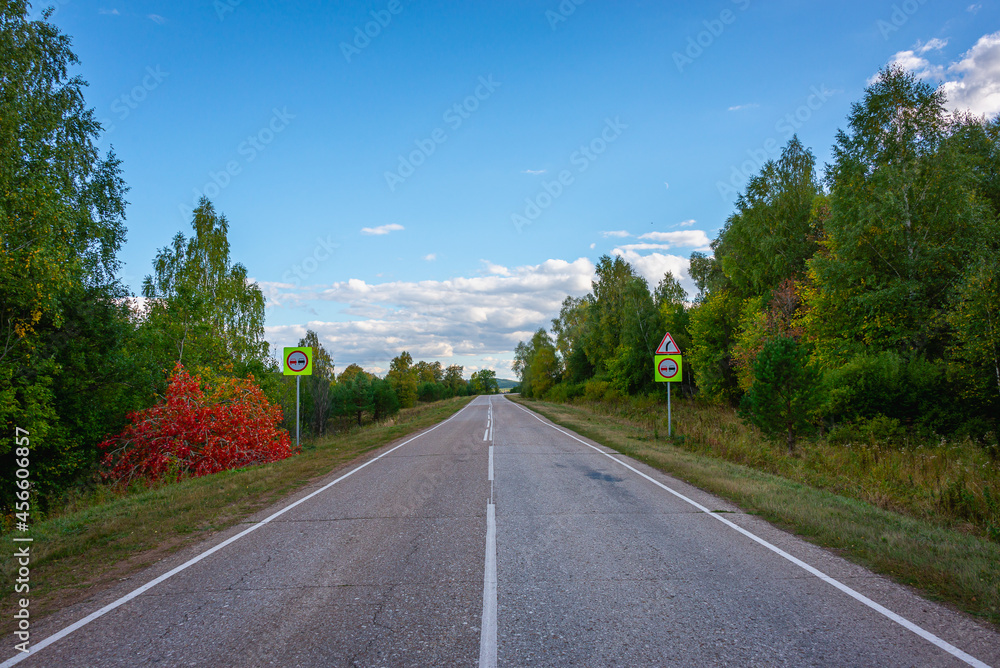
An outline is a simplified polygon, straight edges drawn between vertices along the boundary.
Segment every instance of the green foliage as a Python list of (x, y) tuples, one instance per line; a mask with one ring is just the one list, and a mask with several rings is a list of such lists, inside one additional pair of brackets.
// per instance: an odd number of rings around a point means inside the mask
[(820, 373), (810, 364), (808, 352), (800, 343), (789, 337), (776, 337), (766, 342), (754, 362), (753, 383), (741, 401), (740, 416), (771, 436), (785, 434), (788, 450), (792, 452), (798, 434), (810, 426), (820, 405)]
[(403, 408), (409, 408), (415, 406), (418, 398), (417, 388), (419, 371), (413, 364), (412, 356), (404, 350), (390, 362), (390, 370), (386, 376), (398, 398)]
[(166, 365), (181, 362), (190, 367), (206, 366), (218, 369), (232, 363), (236, 375), (254, 374), (260, 376), (273, 366), (264, 337), (264, 297), (257, 284), (248, 282), (246, 267), (230, 260), (228, 233), (229, 224), (225, 217), (217, 215), (210, 201), (203, 197), (194, 212), (192, 223), (194, 234), (189, 240), (178, 232), (170, 246), (160, 249), (154, 262), (154, 274), (146, 277), (143, 284), (143, 296), (148, 300), (140, 328), (144, 340), (153, 348), (158, 363)]
[(482, 369), (473, 373), (470, 379), (469, 384), (471, 394), (499, 394), (499, 388), (496, 378), (495, 371), (490, 369)]
[(555, 345), (544, 328), (540, 328), (527, 343), (521, 341), (516, 348), (513, 369), (521, 381), (521, 393), (527, 397), (542, 397), (550, 389), (559, 382), (561, 377), (559, 361)]
[[(101, 127), (83, 101), (84, 80), (68, 73), (78, 62), (67, 37), (46, 20), (29, 21), (27, 2), (10, 0), (0, 5), (0, 427), (9, 435), (18, 427), (30, 432), (32, 444), (32, 478), (41, 503), (93, 470), (97, 460), (96, 443), (123, 423), (125, 412), (138, 407), (145, 390), (130, 386), (143, 380), (128, 371), (123, 346), (129, 330), (125, 293), (113, 276), (119, 267), (117, 253), (124, 238), (125, 185), (120, 176), (120, 163), (112, 152), (102, 159), (96, 146)], [(11, 438), (0, 439), (0, 511), (11, 501), (14, 470)]]
[(939, 356), (946, 346), (947, 328), (946, 316), (950, 288), (962, 274), (977, 243), (982, 226), (992, 217), (991, 207), (976, 194), (977, 178), (960, 142), (949, 139), (961, 128), (945, 111), (943, 94), (896, 65), (882, 70), (877, 81), (867, 89), (863, 101), (852, 106), (848, 131), (838, 131), (833, 163), (827, 176), (831, 194), (824, 249), (809, 262), (817, 289), (813, 306), (829, 325), (825, 335), (850, 340), (879, 350), (914, 351)]
[(392, 386), (388, 381), (382, 379), (378, 379), (373, 382), (372, 403), (373, 419), (376, 421), (382, 421), (397, 414), (401, 407), (401, 403)]
[(699, 392), (708, 399), (716, 401), (735, 402), (740, 396), (735, 364), (731, 351), (739, 318), (741, 304), (732, 291), (725, 289), (712, 291), (702, 303), (690, 312), (690, 330), (693, 343), (690, 353), (686, 358), (692, 367)]
[(718, 239), (712, 246), (730, 287), (743, 298), (765, 296), (782, 281), (803, 273), (806, 261), (816, 252), (819, 230), (814, 229), (813, 202), (821, 191), (815, 175), (815, 159), (809, 150), (805, 149), (797, 137), (793, 137), (783, 150), (779, 161), (767, 161), (759, 175), (753, 176), (736, 203), (737, 211), (730, 216)]

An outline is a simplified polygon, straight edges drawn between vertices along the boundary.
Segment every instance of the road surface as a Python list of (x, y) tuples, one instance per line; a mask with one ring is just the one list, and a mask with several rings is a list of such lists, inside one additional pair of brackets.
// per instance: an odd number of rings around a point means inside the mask
[(1000, 634), (750, 516), (730, 504), (568, 432), (501, 397), (479, 397), (447, 421), (379, 452), (201, 545), (174, 556), (86, 602), (57, 613), (32, 625), (33, 654), (16, 656), (9, 636), (0, 656), (7, 666), (149, 666), (1000, 666)]

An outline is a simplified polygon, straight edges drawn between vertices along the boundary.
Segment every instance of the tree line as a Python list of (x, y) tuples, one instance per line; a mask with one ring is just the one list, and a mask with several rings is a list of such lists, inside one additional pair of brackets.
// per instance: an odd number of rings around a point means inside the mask
[[(96, 146), (102, 127), (84, 101), (85, 82), (68, 71), (79, 64), (69, 38), (48, 21), (50, 13), (31, 21), (26, 0), (10, 0), (0, 5), (0, 421), (5, 435), (0, 441), (0, 516), (9, 521), (15, 487), (14, 429), (30, 432), (30, 482), (34, 501), (42, 508), (68, 490), (101, 482), (102, 444), (118, 433), (116, 465), (130, 461), (122, 445), (142, 441), (147, 447), (139, 466), (177, 471), (178, 452), (161, 452), (162, 434), (149, 432), (150, 423), (190, 429), (199, 415), (270, 431), (271, 406), (282, 406), (285, 430), (294, 424), (294, 383), (283, 377), (264, 337), (265, 298), (243, 265), (230, 258), (229, 221), (204, 197), (193, 212), (190, 235), (179, 233), (158, 253), (137, 297), (119, 279), (128, 187), (121, 176), (121, 163), (112, 150), (102, 155)], [(320, 351), (316, 375), (305, 380), (306, 433), (320, 434), (347, 421), (380, 420), (413, 403), (496, 389), (491, 371), (479, 371), (466, 383), (460, 367), (413, 361), (407, 352), (397, 357), (383, 380), (352, 364), (335, 378), (333, 362), (312, 331), (300, 343)], [(277, 452), (288, 436), (275, 433), (273, 442), (252, 445)], [(227, 461), (260, 461), (254, 453), (228, 454)], [(212, 447), (228, 448), (226, 435), (215, 434)], [(168, 391), (187, 408), (166, 406)], [(250, 401), (254, 412), (229, 420)]]
[(515, 366), (525, 395), (563, 400), (581, 396), (596, 399), (653, 392), (652, 355), (664, 332), (670, 331), (685, 355), (682, 395), (738, 407), (742, 417), (792, 446), (800, 435), (837, 428), (878, 426), (899, 433), (952, 434), (996, 445), (1000, 430), (1000, 157), (997, 141), (1000, 120), (947, 111), (945, 94), (896, 65), (883, 68), (851, 109), (846, 128), (836, 133), (832, 162), (819, 177), (813, 154), (795, 137), (748, 182), (708, 253), (694, 252), (689, 271), (698, 291), (692, 300), (669, 271), (653, 290), (622, 257), (601, 257), (591, 293), (581, 298), (567, 297), (549, 333), (543, 328), (516, 347)]

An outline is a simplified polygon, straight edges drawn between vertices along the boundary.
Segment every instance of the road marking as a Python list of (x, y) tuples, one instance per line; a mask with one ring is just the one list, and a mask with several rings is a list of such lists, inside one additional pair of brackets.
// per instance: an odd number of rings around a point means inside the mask
[(482, 622), (479, 664), (479, 668), (495, 668), (497, 664), (497, 591), (495, 506), (492, 502), (487, 504), (487, 528), (485, 558)]
[(517, 404), (513, 404), (540, 422), (596, 451), (621, 465), (717, 520), (721, 522), (836, 588), (860, 602), (971, 666), (978, 668), (991, 668), (988, 665), (881, 605), (846, 585), (782, 550), (776, 546), (750, 532), (684, 495), (676, 491), (630, 465), (550, 423), (546, 422), (533, 412)]
[[(28, 653), (22, 653), (3, 662), (0, 668), (8, 668), (33, 655), (102, 616), (128, 602), (164, 581), (247, 535), (308, 500), (325, 491), (336, 484), (394, 451), (448, 423), (472, 404), (471, 402), (443, 422), (422, 432), (363, 464), (317, 490), (278, 511), (234, 536), (200, 554), (69, 626), (33, 645)], [(494, 590), (495, 588), (495, 563), (494, 565)], [(495, 594), (494, 596), (494, 616), (495, 614)]]
[(493, 482), (494, 478), (494, 461), (493, 457), (494, 453), (494, 446), (491, 444), (488, 449), (489, 460), (488, 463), (488, 480)]

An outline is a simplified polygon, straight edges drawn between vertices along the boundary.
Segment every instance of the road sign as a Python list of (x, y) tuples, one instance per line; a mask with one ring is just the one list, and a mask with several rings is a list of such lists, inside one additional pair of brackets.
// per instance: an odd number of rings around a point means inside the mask
[(673, 339), (670, 333), (667, 332), (655, 352), (656, 355), (680, 355), (681, 351)]
[(655, 382), (680, 382), (682, 378), (682, 355), (657, 355), (655, 358)]
[(312, 351), (311, 347), (285, 347), (284, 354), (285, 363), (283, 373), (285, 375), (312, 375)]

